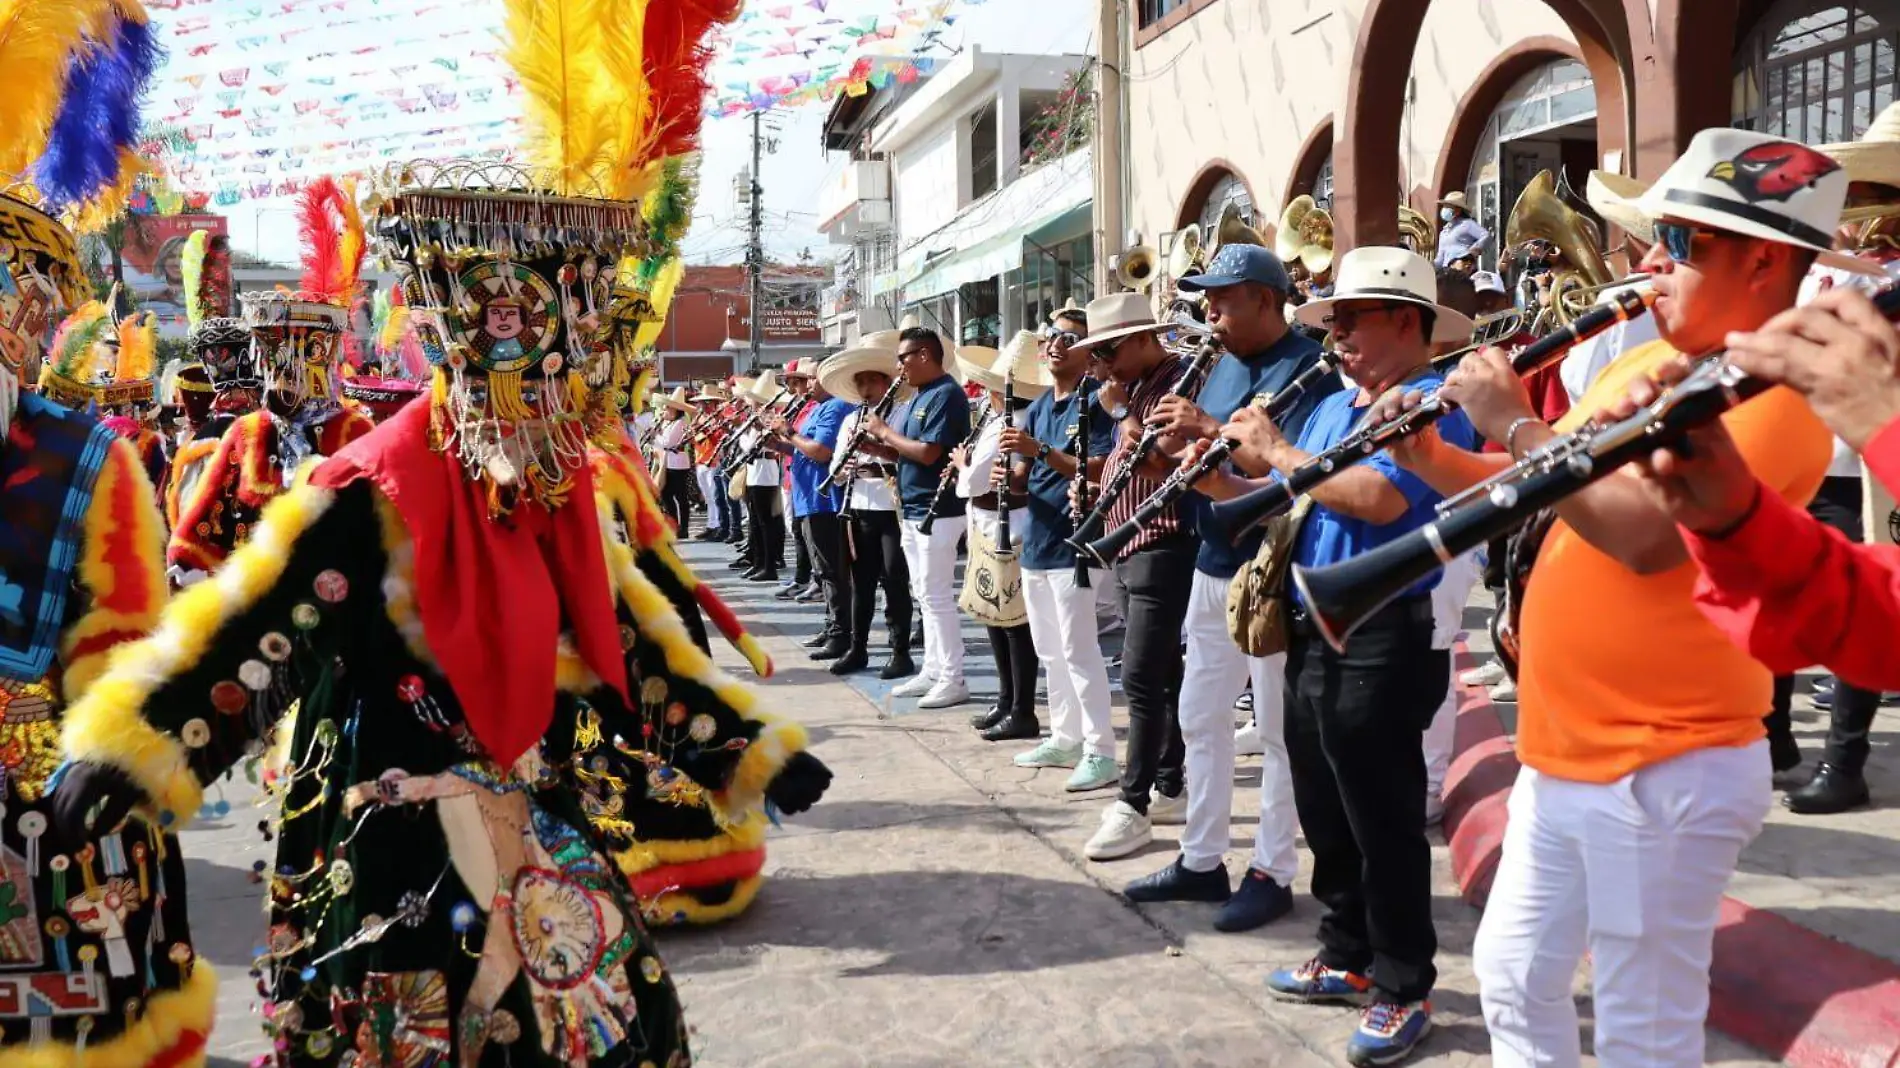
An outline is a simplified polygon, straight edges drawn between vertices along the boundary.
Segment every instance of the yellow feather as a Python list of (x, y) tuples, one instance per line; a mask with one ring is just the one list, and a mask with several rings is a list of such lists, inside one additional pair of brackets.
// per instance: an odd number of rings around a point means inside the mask
[(105, 0), (0, 0), (0, 70), (6, 71), (7, 97), (5, 108), (0, 108), (0, 174), (22, 174), (42, 153), (62, 97), (67, 66), (73, 52), (81, 46), (83, 32), (111, 9)]
[(152, 313), (131, 315), (120, 323), (118, 333), (120, 344), (114, 379), (117, 383), (152, 379), (155, 370), (157, 329)]
[(684, 273), (685, 266), (682, 260), (676, 257), (663, 266), (655, 279), (649, 298), (659, 321), (641, 324), (636, 331), (634, 341), (635, 352), (639, 352), (654, 344), (664, 328), (666, 315)]
[(357, 200), (357, 185), (352, 179), (342, 182), (342, 232), (339, 244), (341, 269), (345, 272), (339, 289), (346, 299), (354, 301), (362, 259), (366, 245), (366, 234)]
[(642, 194), (643, 169), (638, 165), (650, 154), (658, 132), (651, 123), (652, 97), (643, 64), (643, 37), (647, 0), (624, 0), (601, 27), (597, 42), (600, 77), (596, 113), (605, 117), (610, 155), (603, 170), (603, 192), (609, 199), (630, 200)]
[(598, 110), (600, 68), (597, 61), (599, 37), (609, 5), (599, 0), (506, 0), (507, 58), (520, 79), (526, 95), (525, 111), (531, 133), (528, 149), (530, 162), (550, 175), (558, 193), (569, 195), (598, 195), (596, 179), (609, 157), (607, 117)]

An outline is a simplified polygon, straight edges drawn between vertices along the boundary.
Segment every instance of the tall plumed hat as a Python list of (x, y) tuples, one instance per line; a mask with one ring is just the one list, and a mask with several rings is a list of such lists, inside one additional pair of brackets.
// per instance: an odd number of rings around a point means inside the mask
[(0, 194), (0, 368), (19, 378), (27, 377), (50, 342), (60, 321), (87, 301), (89, 294), (76, 245), (70, 232), (55, 219), (21, 200)]

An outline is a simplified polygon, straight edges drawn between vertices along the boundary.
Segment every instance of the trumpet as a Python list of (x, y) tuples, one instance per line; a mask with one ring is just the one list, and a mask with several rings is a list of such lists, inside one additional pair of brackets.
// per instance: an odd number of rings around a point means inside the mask
[[(1232, 439), (1223, 438), (1217, 440), (1193, 467), (1172, 472), (1161, 486), (1139, 505), (1131, 518), (1099, 539), (1082, 544), (1078, 536), (1067, 543), (1077, 549), (1079, 556), (1088, 556), (1106, 568), (1145, 527), (1171, 508), (1202, 479), (1225, 464), (1238, 443)], [(1264, 411), (1277, 424), (1317, 382), (1337, 371), (1336, 353), (1323, 352), (1315, 364), (1303, 371), (1282, 390), (1267, 400)]]
[[(1415, 408), (1385, 422), (1361, 427), (1327, 450), (1310, 458), (1281, 479), (1241, 496), (1210, 506), (1210, 519), (1236, 541), (1262, 523), (1288, 510), (1297, 498), (1365, 458), (1419, 434), (1458, 408), (1435, 390)], [(1556, 363), (1578, 343), (1647, 311), (1655, 296), (1650, 293), (1623, 292), (1609, 304), (1597, 307), (1520, 351), (1512, 360), (1514, 372), (1521, 377)]]
[[(1092, 510), (1079, 522), (1067, 543), (1081, 552), (1087, 552), (1087, 545), (1104, 527), (1107, 515), (1132, 481), (1137, 470), (1153, 451), (1162, 435), (1158, 427), (1144, 427), (1142, 434), (1124, 462), (1108, 475)], [(1203, 332), (1199, 348), (1169, 394), (1191, 399), (1197, 396), (1207, 376), (1225, 349), (1209, 332)]]

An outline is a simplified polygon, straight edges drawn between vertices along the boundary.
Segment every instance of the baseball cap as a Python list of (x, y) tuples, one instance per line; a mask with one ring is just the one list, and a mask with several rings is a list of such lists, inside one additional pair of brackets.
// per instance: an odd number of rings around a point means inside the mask
[(1503, 294), (1508, 292), (1501, 278), (1497, 273), (1486, 270), (1479, 270), (1472, 273), (1470, 277), (1474, 290), (1478, 292), (1492, 292)]
[(1183, 277), (1177, 282), (1177, 289), (1192, 292), (1226, 287), (1248, 282), (1264, 285), (1282, 293), (1290, 292), (1292, 283), (1284, 263), (1271, 250), (1259, 245), (1229, 243), (1220, 248), (1205, 273)]

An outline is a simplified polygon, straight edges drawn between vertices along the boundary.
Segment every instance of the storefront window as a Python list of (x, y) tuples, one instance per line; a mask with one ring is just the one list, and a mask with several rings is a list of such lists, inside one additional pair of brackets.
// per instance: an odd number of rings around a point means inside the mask
[(1495, 270), (1505, 224), (1522, 188), (1540, 170), (1562, 167), (1563, 142), (1577, 140), (1576, 132), (1564, 129), (1595, 118), (1595, 90), (1587, 68), (1576, 59), (1554, 59), (1519, 79), (1506, 93), (1490, 117), (1476, 145), (1467, 178), (1466, 193), (1478, 221), (1494, 236), (1481, 255), (1481, 266)]
[(1334, 173), (1332, 156), (1329, 152), (1315, 179), (1312, 194), (1317, 205), (1331, 213), (1334, 188)]
[(959, 344), (996, 347), (1001, 330), (1001, 305), (999, 297), (999, 280), (993, 277), (960, 286), (958, 292), (960, 304), (960, 333), (957, 339)]
[(1018, 329), (1038, 330), (1053, 311), (1071, 300), (1078, 306), (1085, 306), (1093, 297), (1093, 246), (1091, 237), (1085, 236), (1047, 248), (1031, 243), (1026, 247), (1022, 267), (1005, 276), (1005, 320), (1003, 333), (1011, 334)]
[(1897, 82), (1895, 66), (1896, 32), (1900, 32), (1900, 1), (1882, 0), (1845, 4), (1813, 0), (1789, 0), (1770, 9), (1737, 50), (1731, 104), (1733, 125), (1811, 143), (1850, 142), (1863, 134), (1879, 112), (1894, 100)]

